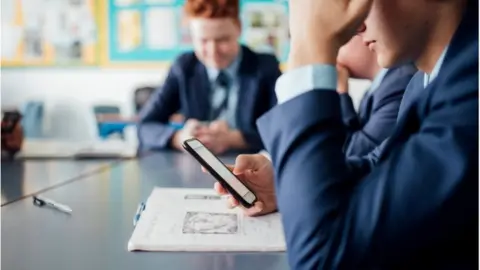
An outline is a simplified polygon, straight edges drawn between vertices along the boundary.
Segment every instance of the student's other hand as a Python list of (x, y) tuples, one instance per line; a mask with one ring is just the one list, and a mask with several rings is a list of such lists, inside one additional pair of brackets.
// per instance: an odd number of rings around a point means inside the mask
[(306, 65), (317, 64), (335, 64), (338, 51), (357, 31), (363, 27), (363, 23), (367, 16), (371, 7), (373, 0), (289, 0), (289, 22), (291, 38), (291, 47), (289, 59), (289, 69), (295, 68)]
[(349, 87), (348, 83), (350, 75), (348, 69), (345, 67), (339, 64), (338, 63), (336, 67), (337, 69), (337, 92), (340, 94), (348, 94)]
[(210, 123), (208, 127), (196, 136), (207, 148), (215, 154), (220, 154), (224, 153), (230, 149), (232, 145), (231, 141), (232, 137), (231, 134), (232, 130), (229, 127), (226, 121), (215, 121)]
[(173, 114), (169, 119), (169, 121), (173, 122), (180, 123), (184, 121), (184, 116), (182, 114), (176, 113), (177, 114)]
[(173, 135), (172, 140), (172, 146), (177, 149), (182, 150), (183, 150), (183, 146), (182, 145), (184, 141), (191, 138), (196, 137), (196, 135), (202, 132), (202, 126), (200, 122), (198, 120), (194, 119), (188, 119), (185, 123), (182, 129), (178, 131)]
[[(277, 206), (274, 185), (274, 173), (272, 164), (268, 158), (260, 154), (256, 154), (254, 155), (239, 155), (236, 159), (235, 165), (230, 167), (233, 173), (250, 189), (254, 192), (258, 200), (253, 207), (247, 209), (243, 208), (246, 215), (251, 216), (257, 216), (271, 213), (277, 210)], [(222, 195), (226, 195), (229, 193), (217, 182), (215, 182), (214, 187), (216, 192)], [(229, 196), (228, 201), (230, 207), (235, 207), (239, 205), (238, 201), (231, 196)]]
[(213, 133), (217, 132), (219, 133), (223, 132), (227, 132), (231, 129), (230, 128), (227, 122), (223, 120), (218, 120), (210, 123), (209, 128)]

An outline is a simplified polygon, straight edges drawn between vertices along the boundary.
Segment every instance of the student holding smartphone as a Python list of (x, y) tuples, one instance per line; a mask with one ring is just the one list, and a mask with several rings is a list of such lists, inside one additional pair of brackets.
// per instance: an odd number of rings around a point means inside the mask
[[(478, 0), (448, 0), (444, 1), (412, 0), (289, 0), (290, 16), (291, 47), (287, 72), (276, 82), (278, 105), (256, 121), (266, 150), (272, 155), (272, 162), (261, 156), (239, 156), (234, 170), (256, 176), (244, 178), (245, 182), (260, 199), (264, 191), (275, 192), (277, 198), (269, 203), (277, 204), (282, 218), (290, 269), (419, 269), (478, 269), (478, 137)], [(340, 100), (336, 90), (336, 56), (341, 45), (345, 44), (355, 33), (359, 33), (368, 47), (375, 52), (379, 65), (386, 68), (413, 61), (421, 73), (421, 83), (410, 84), (405, 93), (396, 127), (378, 155), (347, 161), (342, 150), (346, 133), (340, 113)], [(275, 211), (274, 205), (271, 209), (262, 208), (260, 214)]]

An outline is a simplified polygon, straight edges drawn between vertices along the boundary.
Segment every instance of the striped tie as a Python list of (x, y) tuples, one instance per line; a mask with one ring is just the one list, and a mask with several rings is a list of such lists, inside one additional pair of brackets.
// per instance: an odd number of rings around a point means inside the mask
[(212, 110), (211, 120), (216, 120), (224, 116), (228, 106), (228, 94), (230, 87), (231, 82), (229, 77), (224, 71), (220, 71), (220, 72), (216, 80), (217, 87), (213, 93)]

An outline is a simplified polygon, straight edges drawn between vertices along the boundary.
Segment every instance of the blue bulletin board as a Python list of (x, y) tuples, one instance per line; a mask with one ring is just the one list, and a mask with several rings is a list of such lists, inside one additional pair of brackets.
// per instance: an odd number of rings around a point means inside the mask
[[(108, 62), (112, 64), (119, 63), (125, 64), (171, 62), (181, 53), (192, 49), (188, 25), (183, 15), (182, 8), (185, 0), (108, 0), (107, 10), (108, 18), (108, 24), (107, 31), (108, 35), (107, 54)], [(288, 28), (288, 9), (286, 0), (240, 0), (240, 6), (242, 25), (242, 36), (240, 42), (256, 51), (274, 53), (281, 62), (285, 61), (289, 51)]]

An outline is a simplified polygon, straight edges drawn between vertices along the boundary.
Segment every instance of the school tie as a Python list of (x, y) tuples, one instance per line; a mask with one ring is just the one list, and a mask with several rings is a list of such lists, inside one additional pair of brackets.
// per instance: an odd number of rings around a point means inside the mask
[(220, 71), (218, 76), (216, 80), (216, 87), (213, 93), (212, 110), (211, 120), (216, 120), (224, 116), (228, 106), (228, 93), (231, 85), (231, 81), (229, 77), (225, 71)]

